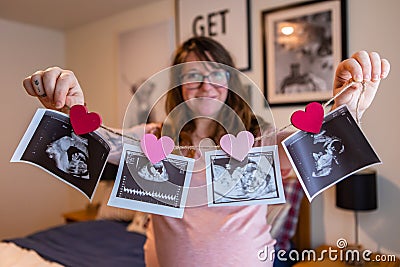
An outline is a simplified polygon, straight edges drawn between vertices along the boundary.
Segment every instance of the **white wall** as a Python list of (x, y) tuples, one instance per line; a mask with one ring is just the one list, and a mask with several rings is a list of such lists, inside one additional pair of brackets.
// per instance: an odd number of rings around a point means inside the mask
[[(1, 168), (0, 175), (0, 239), (18, 237), (43, 229), (65, 223), (61, 214), (84, 207), (89, 201), (83, 194), (38, 168), (32, 165), (24, 163), (10, 163), (11, 158), (37, 109), (41, 106), (38, 100), (26, 94), (22, 86), (23, 79), (37, 70), (44, 69), (50, 66), (65, 66), (65, 33), (61, 32), (0, 19), (0, 71), (2, 79), (0, 90), (2, 94), (2, 103), (0, 107), (0, 124), (2, 128), (0, 143), (0, 164)], [(92, 202), (98, 202), (104, 186), (99, 185)]]
[[(97, 111), (101, 112), (104, 123), (110, 126), (117, 126), (122, 127), (122, 121), (119, 120), (117, 103), (118, 104), (117, 90), (118, 82), (117, 72), (118, 66), (118, 50), (117, 52), (119, 34), (132, 30), (150, 26), (159, 23), (165, 22), (169, 23), (173, 18), (174, 10), (173, 1), (161, 1), (155, 3), (140, 7), (120, 14), (74, 30), (67, 32), (66, 37), (67, 64), (80, 78), (80, 84), (85, 90), (88, 108), (93, 111)], [(153, 60), (151, 51), (143, 52), (144, 57), (148, 58), (149, 63)], [(165, 46), (171, 46), (168, 42)]]
[(27, 95), (22, 87), (22, 79), (38, 69), (53, 65), (64, 65), (64, 37), (62, 33), (2, 20), (0, 18), (0, 71), (2, 79), (0, 88), (2, 97), (0, 108), (2, 130), (0, 142), (0, 162), (1, 169), (0, 182), (0, 238), (20, 236), (38, 229), (62, 223), (61, 214), (69, 209), (68, 196), (68, 187), (32, 165), (21, 163), (13, 163), (9, 162), (18, 144), (39, 104), (37, 100)]
[[(373, 105), (363, 118), (363, 130), (383, 161), (382, 165), (378, 166), (379, 210), (375, 212), (360, 214), (360, 242), (369, 249), (390, 253), (399, 253), (400, 243), (400, 229), (396, 224), (400, 218), (397, 205), (400, 201), (400, 181), (397, 177), (396, 159), (400, 146), (396, 138), (400, 126), (396, 122), (399, 111), (395, 108), (400, 94), (396, 85), (400, 83), (400, 77), (396, 74), (400, 60), (396, 46), (400, 42), (395, 30), (399, 20), (398, 12), (400, 4), (397, 0), (349, 0), (348, 11), (349, 29), (349, 54), (361, 49), (376, 50), (392, 62), (392, 72), (388, 79), (383, 81), (379, 92)], [(116, 127), (121, 126), (117, 112), (117, 36), (122, 32), (173, 19), (174, 15), (174, 0), (165, 0), (159, 2), (131, 10), (66, 33), (66, 65), (77, 74), (84, 89), (89, 109), (100, 113), (105, 124)], [(26, 226), (27, 213), (31, 215), (29, 219), (42, 220), (41, 218), (52, 217), (52, 221), (56, 224), (55, 214), (60, 214), (62, 209), (69, 205), (74, 207), (83, 204), (81, 196), (70, 190), (66, 193), (65, 185), (59, 182), (31, 166), (11, 166), (7, 163), (35, 108), (35, 103), (26, 97), (20, 89), (12, 92), (16, 100), (25, 102), (17, 108), (26, 108), (26, 112), (18, 113), (18, 122), (14, 123), (10, 116), (2, 125), (13, 125), (15, 131), (6, 136), (5, 140), (14, 140), (11, 147), (2, 140), (1, 144), (9, 154), (1, 156), (7, 167), (2, 179), (2, 191), (8, 192), (2, 202), (12, 200), (17, 203), (10, 207), (0, 204), (3, 214), (17, 214), (6, 220), (10, 229), (12, 223), (19, 225), (13, 232), (23, 232)], [(11, 57), (6, 63), (0, 62), (3, 73), (12, 73), (5, 76), (10, 85), (4, 84), (2, 90), (20, 88), (19, 82), (26, 74), (39, 67), (63, 63), (61, 34), (45, 31), (46, 39), (53, 40), (40, 46), (36, 45), (45, 38), (36, 38), (41, 30), (6, 24), (10, 31), (10, 38), (16, 34), (22, 41), (8, 41), (0, 51), (10, 58), (10, 53), (3, 52), (10, 47), (14, 47), (18, 55), (23, 55), (30, 51), (33, 42), (37, 48), (46, 48), (34, 53), (29, 52), (29, 60), (24, 61), (23, 65), (17, 64)], [(353, 239), (353, 214), (335, 207), (334, 187), (316, 198), (312, 204), (312, 245), (317, 246), (324, 243), (334, 244), (338, 238), (346, 238), (350, 243)], [(252, 71), (245, 73), (262, 88), (262, 68), (261, 11), (267, 9), (297, 2), (293, 0), (251, 0), (252, 16)], [(277, 127), (287, 125), (292, 112), (300, 107), (273, 108)], [(60, 203), (60, 207), (48, 207), (40, 205), (48, 202), (45, 197), (48, 193)], [(6, 101), (1, 108), (4, 114), (14, 106), (10, 101)], [(152, 53), (147, 51), (148, 60), (152, 60)], [(35, 183), (31, 183), (30, 177), (35, 177)], [(32, 203), (34, 198), (32, 209), (25, 206)], [(30, 37), (26, 38), (26, 31), (30, 32)], [(43, 194), (33, 192), (32, 187)], [(59, 51), (51, 51), (56, 47)], [(35, 211), (34, 216), (29, 210)], [(47, 61), (44, 56), (50, 57)]]

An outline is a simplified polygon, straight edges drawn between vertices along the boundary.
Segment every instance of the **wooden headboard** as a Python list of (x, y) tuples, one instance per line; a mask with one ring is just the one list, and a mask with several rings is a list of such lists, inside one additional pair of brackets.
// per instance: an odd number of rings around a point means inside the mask
[(310, 205), (311, 205), (306, 196), (304, 196), (301, 202), (299, 214), (297, 227), (296, 232), (292, 240), (294, 242), (295, 246), (298, 250), (310, 249), (311, 247), (311, 209)]

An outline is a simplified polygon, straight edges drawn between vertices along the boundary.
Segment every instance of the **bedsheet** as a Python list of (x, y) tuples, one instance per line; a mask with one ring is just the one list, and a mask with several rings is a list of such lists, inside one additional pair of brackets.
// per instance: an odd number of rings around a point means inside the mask
[(36, 251), (40, 256), (49, 261), (58, 263), (65, 266), (95, 266), (99, 267), (120, 266), (129, 266), (138, 267), (145, 266), (144, 259), (143, 247), (146, 237), (138, 233), (125, 231), (128, 223), (124, 222), (108, 220), (95, 220), (97, 221), (77, 222), (63, 225), (38, 232), (22, 238), (9, 239), (4, 241), (16, 244), (20, 247)]
[(21, 266), (26, 267), (63, 267), (60, 264), (53, 262), (48, 261), (38, 255), (35, 251), (22, 248), (13, 243), (9, 242), (0, 242), (0, 267), (17, 267)]

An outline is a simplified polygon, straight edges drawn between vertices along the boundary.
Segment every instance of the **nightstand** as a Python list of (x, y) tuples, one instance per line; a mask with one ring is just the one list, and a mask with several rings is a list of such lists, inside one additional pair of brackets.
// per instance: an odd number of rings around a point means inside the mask
[[(353, 265), (347, 264), (344, 260), (346, 257), (344, 252), (333, 246), (324, 245), (315, 249), (316, 259), (318, 260), (306, 261), (300, 262), (294, 265), (294, 267), (400, 267), (400, 260), (393, 255), (388, 255), (373, 253), (371, 255), (367, 255), (370, 261), (365, 261), (363, 265)], [(304, 259), (307, 260), (309, 254), (305, 254)], [(360, 258), (362, 258), (362, 251), (360, 254)], [(340, 260), (340, 255), (342, 255), (342, 260)], [(348, 257), (352, 257), (350, 253)], [(302, 253), (299, 253), (301, 258)], [(331, 254), (328, 252), (331, 251)], [(332, 255), (331, 257), (328, 255)]]
[(62, 214), (63, 218), (65, 219), (66, 223), (77, 222), (87, 221), (96, 219), (97, 211), (98, 213), (99, 204), (88, 204), (85, 209), (69, 212)]

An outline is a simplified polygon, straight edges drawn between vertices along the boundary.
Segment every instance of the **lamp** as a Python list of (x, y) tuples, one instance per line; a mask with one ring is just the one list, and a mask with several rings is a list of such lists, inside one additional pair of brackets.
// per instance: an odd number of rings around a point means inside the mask
[(358, 211), (369, 211), (377, 209), (378, 206), (377, 201), (376, 171), (370, 169), (366, 169), (350, 176), (347, 178), (336, 184), (336, 206), (340, 208), (354, 211), (355, 219), (355, 240), (357, 246), (358, 244)]

